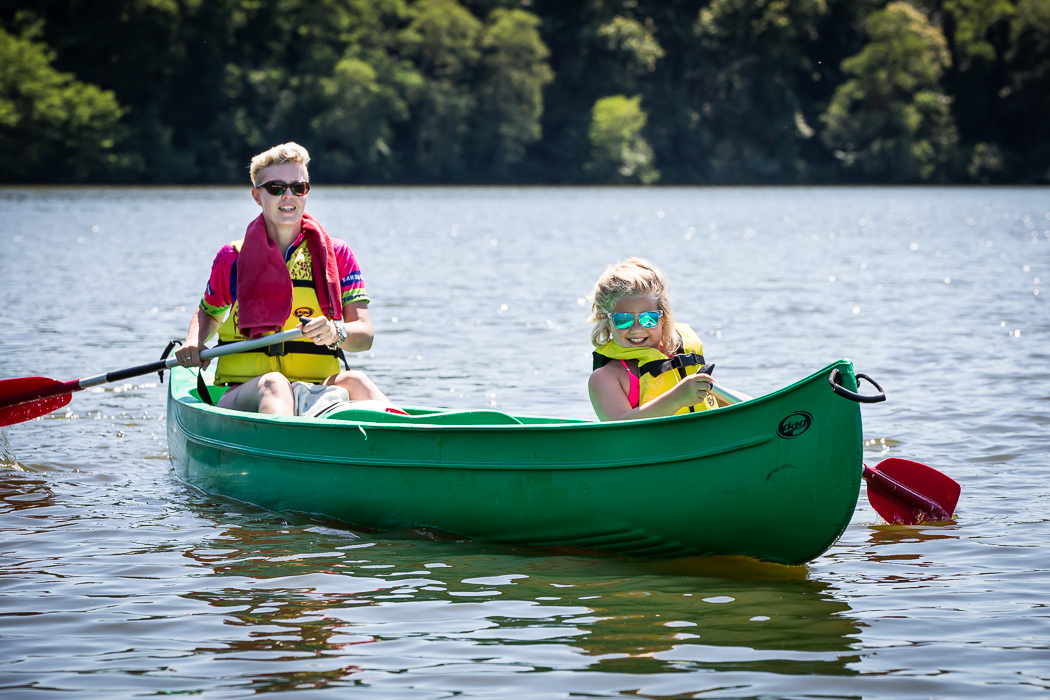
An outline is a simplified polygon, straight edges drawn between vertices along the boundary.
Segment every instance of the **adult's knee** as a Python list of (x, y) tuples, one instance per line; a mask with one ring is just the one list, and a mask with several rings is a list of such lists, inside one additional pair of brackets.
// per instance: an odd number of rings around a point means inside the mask
[(325, 383), (339, 386), (347, 390), (352, 401), (363, 400), (389, 400), (368, 377), (365, 373), (359, 370), (348, 370), (329, 378)]
[(358, 370), (349, 370), (341, 373), (341, 379), (358, 383), (363, 383), (368, 381), (367, 375), (362, 371)]
[(347, 370), (331, 376), (325, 380), (324, 384), (329, 385), (345, 386), (360, 385), (368, 381), (367, 376), (363, 371), (357, 370)]
[(270, 372), (259, 377), (258, 385), (260, 392), (276, 396), (283, 395), (292, 396), (292, 390), (290, 382), (284, 375), (279, 372)]

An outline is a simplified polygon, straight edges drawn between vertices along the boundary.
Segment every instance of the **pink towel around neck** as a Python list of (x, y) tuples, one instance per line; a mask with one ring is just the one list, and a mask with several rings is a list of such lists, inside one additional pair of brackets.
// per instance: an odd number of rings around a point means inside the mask
[[(253, 338), (282, 329), (292, 311), (292, 284), (287, 265), (277, 244), (267, 236), (262, 214), (248, 226), (237, 262), (238, 327), (244, 336)], [(341, 290), (338, 264), (330, 238), (317, 220), (304, 212), (302, 220), (302, 231), (305, 236), (312, 262), (312, 274), (319, 303), (324, 314), (332, 320), (342, 320)]]

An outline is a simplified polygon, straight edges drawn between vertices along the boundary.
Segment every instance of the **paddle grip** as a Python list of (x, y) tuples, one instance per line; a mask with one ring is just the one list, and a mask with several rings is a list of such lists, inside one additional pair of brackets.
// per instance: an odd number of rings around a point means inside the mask
[[(707, 392), (713, 395), (724, 404), (729, 405), (740, 403), (749, 399), (746, 395), (736, 393), (732, 390), (722, 387), (712, 382), (711, 388)], [(715, 367), (714, 362), (703, 366), (698, 372), (701, 373), (711, 375)]]
[(924, 512), (938, 519), (945, 520), (950, 519), (951, 515), (944, 510), (938, 503), (918, 493), (890, 477), (864, 464), (863, 469), (863, 476), (865, 480), (879, 488), (890, 493), (895, 497)]
[(727, 389), (716, 384), (712, 384), (709, 393), (713, 395), (722, 402), (729, 405), (736, 404), (748, 400), (744, 395), (736, 393), (731, 390)]
[(155, 361), (155, 362), (124, 369), (118, 370), (94, 377), (85, 378), (80, 380), (80, 388), (85, 388), (99, 384), (119, 381), (160, 371), (164, 369), (168, 366), (167, 361)]

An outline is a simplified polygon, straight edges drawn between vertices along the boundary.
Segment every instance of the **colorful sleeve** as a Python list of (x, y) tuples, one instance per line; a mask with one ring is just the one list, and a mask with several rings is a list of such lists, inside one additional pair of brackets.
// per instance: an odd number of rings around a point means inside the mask
[(332, 239), (333, 248), (337, 258), (339, 267), (342, 302), (344, 306), (349, 303), (360, 302), (368, 303), (370, 300), (367, 294), (360, 269), (352, 251), (346, 243), (338, 239)]
[(200, 306), (209, 315), (222, 318), (227, 310), (232, 306), (234, 299), (233, 283), (232, 276), (235, 272), (235, 267), (238, 254), (237, 249), (232, 245), (226, 245), (217, 254), (213, 262), (211, 273)]

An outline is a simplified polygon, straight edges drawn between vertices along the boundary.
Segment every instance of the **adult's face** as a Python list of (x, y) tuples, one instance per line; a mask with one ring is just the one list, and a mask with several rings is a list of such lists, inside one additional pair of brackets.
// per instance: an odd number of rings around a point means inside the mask
[[(262, 208), (264, 220), (278, 227), (284, 227), (298, 225), (305, 211), (307, 195), (296, 196), (289, 187), (280, 195), (270, 194), (264, 187), (253, 187), (252, 196)], [(269, 182), (290, 184), (309, 180), (307, 172), (303, 165), (292, 163), (283, 164), (270, 166), (259, 171), (257, 180), (259, 185)]]

